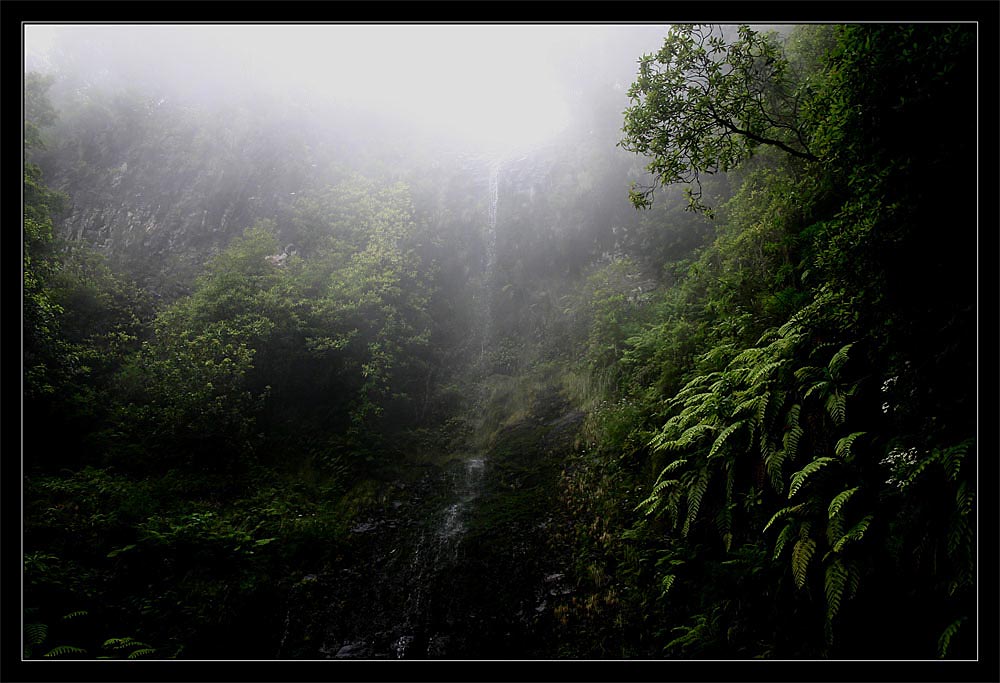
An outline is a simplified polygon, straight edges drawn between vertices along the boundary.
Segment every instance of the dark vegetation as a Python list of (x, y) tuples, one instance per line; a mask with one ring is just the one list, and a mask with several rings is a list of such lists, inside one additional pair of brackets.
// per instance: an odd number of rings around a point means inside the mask
[[(215, 116), (98, 82), (86, 87), (28, 73), (25, 80), (23, 454), (25, 657), (234, 658), (317, 655), (324, 623), (315, 599), (364, 600), (330, 578), (390, 552), (356, 530), (390, 510), (425, 511), (413, 496), (444, 496), (413, 472), (446, 471), (455, 452), (489, 454), (489, 487), (477, 502), (455, 576), (432, 578), (453, 602), (441, 616), (492, 636), (424, 656), (630, 658), (976, 658), (977, 484), (976, 206), (942, 190), (942, 182), (976, 172), (976, 41), (970, 24), (799, 26), (784, 36), (741, 28), (677, 27), (657, 54), (642, 57), (626, 116), (568, 133), (548, 151), (501, 168), (495, 256), (480, 236), (488, 201), (488, 172), (479, 159), (432, 167), (419, 149), (398, 165), (239, 101)], [(546, 600), (527, 627), (502, 610), (537, 608), (517, 596), (543, 575)], [(648, 162), (649, 182), (636, 184), (628, 204), (627, 182)], [(696, 183), (686, 201), (677, 181)]]

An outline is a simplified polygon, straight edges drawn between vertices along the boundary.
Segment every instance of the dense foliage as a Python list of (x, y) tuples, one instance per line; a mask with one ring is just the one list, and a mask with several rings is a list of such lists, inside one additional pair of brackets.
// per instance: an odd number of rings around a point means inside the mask
[[(917, 657), (974, 655), (975, 606), (975, 284), (970, 274), (975, 258), (976, 217), (972, 207), (943, 206), (934, 190), (944, 168), (973, 170), (975, 159), (973, 128), (974, 33), (965, 26), (849, 26), (797, 28), (784, 46), (745, 27), (730, 45), (705, 28), (677, 27), (655, 60), (672, 70), (651, 75), (652, 56), (642, 59), (633, 97), (645, 98), (626, 113), (626, 138), (634, 148), (651, 153), (658, 181), (697, 180), (697, 173), (737, 167), (736, 194), (717, 207), (719, 235), (681, 277), (649, 303), (649, 321), (633, 332), (609, 368), (619, 375), (615, 405), (594, 413), (594, 444), (601, 450), (605, 474), (642, 489), (631, 529), (600, 551), (617, 568), (618, 588), (633, 590), (626, 617), (647, 623), (649, 630), (617, 646), (635, 654), (726, 657)], [(948, 109), (957, 134), (913, 154), (914, 133), (933, 125)], [(774, 93), (797, 93), (780, 115), (767, 113)], [(710, 126), (697, 116), (716, 116), (725, 106), (739, 124)], [(770, 68), (768, 79), (752, 79), (742, 71), (763, 57)], [(688, 113), (678, 117), (664, 97), (684, 97)], [(931, 237), (946, 222), (955, 227), (945, 239)], [(789, 64), (810, 65), (794, 82)], [(742, 88), (726, 86), (726, 79), (740, 77)], [(593, 330), (617, 321), (604, 315)]]
[[(427, 465), (471, 444), (496, 457), (497, 486), (478, 541), (510, 562), (504, 524), (544, 531), (568, 590), (546, 592), (548, 657), (677, 658), (976, 657), (977, 386), (975, 205), (942, 199), (941, 179), (976, 171), (976, 40), (969, 24), (798, 26), (780, 35), (743, 27), (675, 26), (657, 53), (640, 58), (619, 145), (644, 157), (624, 158), (602, 131), (573, 129), (543, 161), (441, 168), (423, 157), (393, 166), (376, 153), (351, 155), (341, 136), (315, 141), (270, 109), (254, 118), (252, 103), (233, 103), (215, 118), (146, 93), (63, 83), (58, 115), (47, 94), (57, 81), (29, 73), (25, 80), (23, 295), (25, 657), (254, 657), (279, 651), (295, 596), (319, 574), (338, 576), (360, 547), (351, 527), (386, 504), (386, 491), (406, 490), (403, 463)], [(582, 412), (587, 417), (574, 445), (564, 432)], [(917, 134), (948, 119), (950, 135)], [(491, 188), (503, 196), (500, 219), (489, 205)], [(645, 167), (651, 184), (623, 190)]]

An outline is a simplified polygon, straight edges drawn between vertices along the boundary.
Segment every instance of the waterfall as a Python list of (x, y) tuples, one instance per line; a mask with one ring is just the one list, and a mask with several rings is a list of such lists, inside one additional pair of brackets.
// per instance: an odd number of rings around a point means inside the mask
[(481, 345), (481, 358), (485, 356), (485, 352), (491, 341), (493, 329), (493, 320), (491, 306), (491, 294), (493, 289), (496, 263), (496, 234), (497, 214), (499, 195), (499, 176), (501, 168), (501, 159), (495, 159), (489, 163), (488, 172), (488, 207), (487, 224), (484, 236), (485, 254), (485, 260), (481, 293), (481, 308), (483, 317)]
[(444, 541), (450, 541), (460, 534), (466, 529), (461, 515), (467, 506), (477, 498), (480, 491), (485, 462), (482, 458), (473, 457), (467, 460), (456, 484), (455, 490), (458, 500), (447, 507), (441, 526), (439, 528), (439, 538)]

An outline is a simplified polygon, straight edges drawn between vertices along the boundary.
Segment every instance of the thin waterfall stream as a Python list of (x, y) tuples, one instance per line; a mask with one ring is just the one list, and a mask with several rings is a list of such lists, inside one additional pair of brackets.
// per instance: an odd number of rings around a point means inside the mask
[(499, 178), (502, 163), (502, 159), (492, 159), (488, 165), (488, 206), (487, 221), (484, 237), (484, 252), (485, 252), (480, 300), (482, 318), (481, 343), (481, 358), (485, 357), (486, 352), (492, 341), (494, 330), (491, 299), (495, 284), (496, 258), (496, 236), (497, 216), (499, 200)]
[[(476, 505), (489, 495), (496, 502), (498, 481), (491, 471), (489, 453), (493, 445), (473, 437), (450, 453), (442, 453), (441, 465), (415, 467), (393, 488), (395, 500), (386, 500), (381, 510), (351, 526), (357, 558), (337, 576), (311, 576), (297, 588), (290, 600), (279, 657), (295, 656), (291, 642), (314, 639), (296, 631), (318, 615), (303, 617), (292, 610), (310, 610), (310, 594), (323, 592), (330, 609), (318, 649), (320, 656), (333, 659), (432, 658), (449, 657), (467, 651), (475, 639), (490, 637), (475, 633), (474, 623), (495, 621), (496, 608), (485, 606), (496, 598), (495, 592), (484, 597), (483, 559), (478, 548), (482, 531), (482, 516), (491, 514)], [(497, 253), (497, 228), (501, 159), (492, 159), (487, 166), (487, 201), (483, 240), (481, 287), (478, 299), (482, 356), (489, 351), (496, 333), (490, 302), (495, 284)], [(482, 422), (486, 393), (473, 409), (474, 434), (488, 429)], [(535, 608), (525, 606), (519, 614), (535, 613)], [(510, 571), (498, 580), (509, 581)]]

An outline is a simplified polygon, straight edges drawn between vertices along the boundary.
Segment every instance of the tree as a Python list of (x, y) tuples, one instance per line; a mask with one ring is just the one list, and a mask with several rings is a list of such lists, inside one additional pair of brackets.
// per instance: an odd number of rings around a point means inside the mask
[[(719, 27), (699, 25), (673, 25), (660, 51), (640, 58), (638, 78), (628, 90), (632, 105), (625, 112), (621, 148), (652, 157), (646, 168), (660, 185), (687, 183), (694, 186), (688, 189), (689, 209), (707, 210), (701, 203), (701, 175), (727, 171), (752, 155), (759, 146), (773, 146), (796, 158), (813, 161), (818, 157), (809, 149), (808, 136), (798, 115), (807, 90), (796, 76), (775, 37), (740, 25), (737, 39), (728, 44)], [(636, 208), (649, 208), (655, 186), (640, 187), (633, 183), (629, 196)]]

